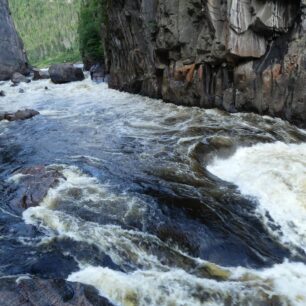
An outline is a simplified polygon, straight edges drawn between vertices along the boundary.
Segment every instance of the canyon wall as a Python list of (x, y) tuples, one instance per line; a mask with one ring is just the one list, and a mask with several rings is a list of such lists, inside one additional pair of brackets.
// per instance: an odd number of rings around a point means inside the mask
[(145, 95), (184, 105), (207, 107), (218, 107), (231, 112), (242, 111), (252, 111), (273, 116), (277, 116), (304, 127), (306, 124), (306, 0), (286, 1), (282, 0), (117, 0), (109, 1), (106, 43), (107, 47), (106, 54), (111, 76), (110, 87), (117, 89)]
[(15, 72), (19, 72), (25, 74), (28, 72), (27, 62), (27, 58), (26, 54), (24, 50), (23, 44), (19, 36), (16, 31), (9, 9), (7, 0), (0, 0), (0, 80), (5, 80), (10, 79), (11, 75)]

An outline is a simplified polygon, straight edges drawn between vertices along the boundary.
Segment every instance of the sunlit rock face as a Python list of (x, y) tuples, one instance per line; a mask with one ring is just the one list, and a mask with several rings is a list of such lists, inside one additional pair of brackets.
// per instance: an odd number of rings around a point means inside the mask
[(305, 32), (306, 28), (305, 5), (304, 1), (236, 0), (162, 0), (158, 1), (154, 0), (119, 0), (110, 4), (108, 14), (109, 18), (107, 42), (108, 48), (107, 55), (111, 73), (110, 87), (160, 98), (180, 104), (208, 107), (218, 107), (231, 111), (251, 111), (281, 117), (302, 126), (306, 125), (305, 75), (306, 43)]
[(16, 31), (9, 9), (7, 0), (0, 0), (0, 80), (6, 80), (10, 78), (14, 72), (19, 72), (25, 74), (27, 73), (27, 59), (25, 51), (21, 40)]

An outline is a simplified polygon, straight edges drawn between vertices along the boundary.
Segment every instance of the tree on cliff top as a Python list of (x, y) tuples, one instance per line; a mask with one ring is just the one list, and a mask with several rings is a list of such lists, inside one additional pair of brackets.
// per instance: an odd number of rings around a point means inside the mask
[(79, 15), (79, 25), (78, 30), (79, 36), (80, 52), (86, 69), (89, 69), (91, 65), (98, 62), (102, 62), (104, 59), (104, 50), (102, 38), (102, 26), (106, 19), (106, 9), (105, 0), (82, 0), (81, 7)]

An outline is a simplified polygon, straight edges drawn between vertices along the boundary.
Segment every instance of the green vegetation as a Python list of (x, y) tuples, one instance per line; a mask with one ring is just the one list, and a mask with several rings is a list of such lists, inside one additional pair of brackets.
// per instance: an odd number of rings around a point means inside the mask
[(79, 35), (80, 51), (84, 64), (87, 69), (93, 63), (102, 61), (104, 57), (104, 51), (102, 35), (102, 31), (103, 25), (106, 21), (106, 0), (82, 0), (81, 4), (81, 8), (79, 18), (79, 24), (78, 31)]
[(81, 0), (9, 0), (10, 7), (15, 23), (16, 27), (22, 38), (31, 64), (40, 67), (52, 64), (52, 63), (69, 61), (74, 62), (79, 61), (81, 58), (79, 51), (78, 32), (78, 13), (80, 9)]
[(48, 67), (55, 63), (66, 63), (64, 62), (70, 63), (74, 63), (81, 62), (80, 54), (78, 50), (74, 50), (76, 51), (71, 51), (63, 52), (59, 53), (59, 54), (48, 57), (46, 57), (36, 62), (35, 66), (39, 68), (43, 68)]

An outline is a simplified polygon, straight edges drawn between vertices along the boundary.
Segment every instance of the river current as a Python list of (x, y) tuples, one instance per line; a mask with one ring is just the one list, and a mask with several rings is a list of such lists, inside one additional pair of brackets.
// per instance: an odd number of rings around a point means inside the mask
[[(36, 275), (45, 278), (61, 278), (92, 285), (115, 304), (127, 306), (156, 305), (178, 306), (217, 305), (306, 305), (306, 132), (281, 120), (250, 114), (229, 114), (223, 111), (184, 107), (108, 89), (106, 84), (94, 84), (87, 77), (86, 81), (54, 86), (50, 81), (38, 81), (12, 88), (8, 82), (0, 86), (7, 96), (0, 99), (0, 111), (14, 111), (25, 108), (34, 108), (41, 114), (27, 121), (0, 122), (0, 190), (1, 194), (0, 219), (0, 277)], [(50, 190), (39, 206), (26, 209), (21, 219), (11, 211), (8, 202), (7, 186), (18, 183), (21, 174), (16, 175), (16, 169), (41, 165), (64, 174), (59, 184)]]

